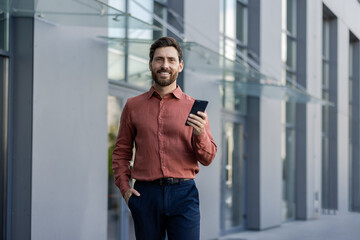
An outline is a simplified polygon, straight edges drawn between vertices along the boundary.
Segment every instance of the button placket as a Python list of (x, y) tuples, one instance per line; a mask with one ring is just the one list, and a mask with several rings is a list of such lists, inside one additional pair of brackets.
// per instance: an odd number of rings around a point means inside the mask
[(164, 175), (165, 175), (165, 171), (166, 167), (165, 165), (164, 158), (163, 141), (164, 143), (163, 134), (163, 121), (162, 114), (164, 110), (164, 100), (163, 98), (160, 102), (160, 108), (158, 118), (158, 136), (160, 161), (161, 168)]

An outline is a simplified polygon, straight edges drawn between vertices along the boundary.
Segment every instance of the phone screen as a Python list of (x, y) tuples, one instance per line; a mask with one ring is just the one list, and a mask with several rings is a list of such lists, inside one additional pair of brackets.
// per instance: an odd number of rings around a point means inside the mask
[[(205, 112), (206, 106), (207, 108), (208, 101), (204, 100), (195, 100), (193, 105), (190, 111), (189, 115), (192, 114), (198, 115), (197, 114), (198, 111), (203, 112)], [(186, 120), (185, 125), (188, 126), (187, 121)]]

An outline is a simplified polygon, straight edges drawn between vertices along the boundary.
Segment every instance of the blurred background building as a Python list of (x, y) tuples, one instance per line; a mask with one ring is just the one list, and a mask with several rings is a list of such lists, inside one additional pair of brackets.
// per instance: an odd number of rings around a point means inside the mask
[(172, 36), (180, 41), (184, 50), (184, 72), (179, 75), (178, 83), (185, 92), (195, 98), (209, 100), (208, 111), (213, 136), (219, 148), (216, 158), (210, 167), (202, 167), (196, 181), (200, 192), (201, 224), (201, 239), (214, 239), (247, 229), (262, 230), (279, 226), (288, 221), (316, 219), (325, 213), (335, 215), (351, 211), (360, 212), (360, 132), (359, 125), (360, 97), (359, 74), (360, 2), (355, 0), (87, 0), (0, 0), (0, 93), (1, 133), (0, 223), (2, 239), (134, 239), (131, 215), (113, 181), (111, 166), (111, 155), (122, 109), (128, 98), (148, 90), (152, 83), (148, 65), (148, 54), (151, 43), (160, 36)]

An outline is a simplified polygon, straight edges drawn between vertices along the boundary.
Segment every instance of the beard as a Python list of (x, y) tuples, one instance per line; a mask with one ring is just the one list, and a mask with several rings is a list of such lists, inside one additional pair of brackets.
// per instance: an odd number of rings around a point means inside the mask
[[(164, 87), (167, 86), (171, 85), (176, 80), (178, 76), (178, 71), (174, 72), (170, 70), (164, 70), (163, 68), (157, 71), (153, 70), (151, 71), (153, 80), (160, 86)], [(166, 79), (161, 78), (156, 75), (161, 73), (160, 72), (166, 72), (170, 74), (170, 77)]]

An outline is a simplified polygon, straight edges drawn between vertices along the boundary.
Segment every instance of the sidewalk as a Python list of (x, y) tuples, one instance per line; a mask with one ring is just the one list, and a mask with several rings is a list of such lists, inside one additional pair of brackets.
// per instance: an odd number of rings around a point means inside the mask
[(246, 231), (232, 235), (229, 235), (223, 238), (219, 238), (219, 240), (360, 240), (360, 213), (345, 213), (347, 214), (329, 215), (324, 215), (320, 217), (320, 219), (304, 221), (294, 221), (282, 224), (280, 227), (262, 231)]

